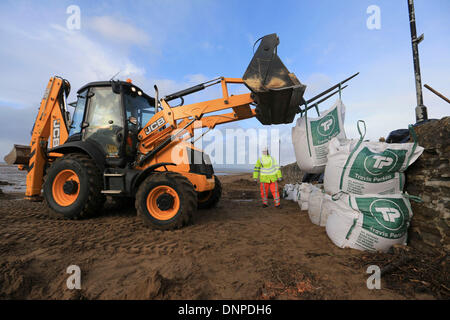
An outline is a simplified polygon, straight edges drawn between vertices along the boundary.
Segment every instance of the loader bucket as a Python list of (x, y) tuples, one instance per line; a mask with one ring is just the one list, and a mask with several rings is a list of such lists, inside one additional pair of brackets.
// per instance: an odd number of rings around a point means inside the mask
[(306, 86), (301, 83), (293, 73), (290, 73), (278, 56), (276, 49), (279, 43), (278, 36), (274, 33), (263, 37), (242, 79), (252, 93), (252, 97), (256, 103), (256, 117), (263, 125), (278, 124), (284, 124), (291, 123), (294, 119), (295, 115), (300, 111), (299, 106), (305, 103), (303, 96)]
[(4, 157), (5, 162), (10, 165), (18, 164), (27, 165), (28, 165), (30, 157), (30, 146), (23, 145), (19, 145), (15, 144), (13, 148), (9, 154)]

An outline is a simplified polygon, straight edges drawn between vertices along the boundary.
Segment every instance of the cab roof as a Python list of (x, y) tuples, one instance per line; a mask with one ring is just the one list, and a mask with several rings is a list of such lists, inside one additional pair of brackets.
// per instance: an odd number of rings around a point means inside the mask
[(146, 98), (151, 100), (154, 104), (154, 98), (148, 95), (141, 89), (137, 86), (132, 83), (124, 81), (116, 80), (112, 80), (110, 81), (99, 81), (91, 82), (85, 85), (78, 90), (77, 93), (78, 94), (88, 88), (93, 87), (103, 87), (112, 86), (112, 83), (118, 84), (122, 86), (130, 87), (132, 86), (141, 91)]

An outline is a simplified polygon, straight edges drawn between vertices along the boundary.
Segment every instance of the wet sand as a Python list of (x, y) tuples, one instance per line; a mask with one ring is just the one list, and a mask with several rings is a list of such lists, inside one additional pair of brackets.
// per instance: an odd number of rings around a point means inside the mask
[[(223, 196), (216, 209), (200, 210), (194, 215), (194, 224), (178, 230), (162, 232), (146, 228), (136, 214), (134, 208), (117, 209), (107, 206), (98, 217), (79, 221), (54, 220), (48, 216), (44, 204), (22, 200), (23, 194), (10, 194), (0, 199), (0, 299), (241, 299), (401, 299), (406, 297), (392, 290), (368, 290), (366, 286), (367, 275), (364, 267), (355, 268), (351, 261), (363, 253), (355, 250), (337, 248), (328, 238), (323, 228), (311, 224), (306, 211), (301, 211), (295, 202), (282, 200), (283, 209), (261, 208), (258, 187), (252, 180), (250, 174), (220, 176), (224, 189)], [(68, 290), (66, 286), (67, 275), (66, 268), (71, 265), (79, 265), (82, 274), (81, 290)]]

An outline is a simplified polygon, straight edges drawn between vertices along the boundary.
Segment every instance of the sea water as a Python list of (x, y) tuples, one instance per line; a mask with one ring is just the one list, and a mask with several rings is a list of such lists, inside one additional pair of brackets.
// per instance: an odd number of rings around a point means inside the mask
[[(3, 192), (7, 193), (18, 192), (25, 192), (26, 188), (26, 178), (27, 172), (18, 170), (17, 166), (13, 166), (2, 163), (0, 163), (0, 188)], [(4, 183), (8, 183), (5, 186)]]

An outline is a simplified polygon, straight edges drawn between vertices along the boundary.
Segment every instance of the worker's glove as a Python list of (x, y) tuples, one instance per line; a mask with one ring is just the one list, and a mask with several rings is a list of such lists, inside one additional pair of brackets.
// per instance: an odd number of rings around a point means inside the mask
[(259, 181), (257, 179), (253, 179), (255, 180), (253, 181), (257, 183)]
[(278, 182), (281, 182), (282, 180), (282, 178), (278, 178)]

